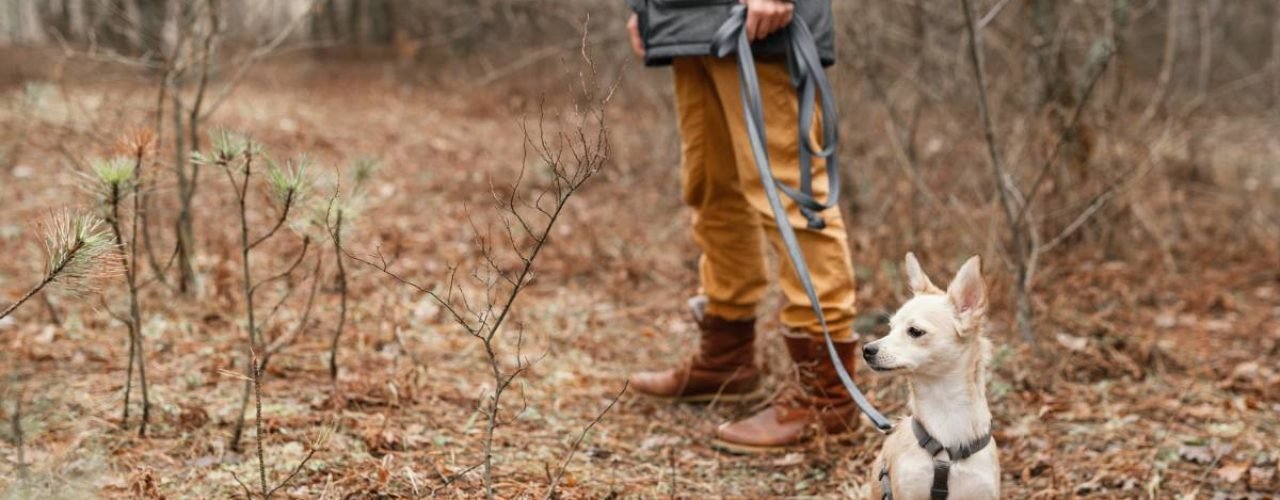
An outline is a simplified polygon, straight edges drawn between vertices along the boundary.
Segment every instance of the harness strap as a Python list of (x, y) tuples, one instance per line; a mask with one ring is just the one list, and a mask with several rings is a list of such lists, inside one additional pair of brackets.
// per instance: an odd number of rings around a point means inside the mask
[(879, 478), (882, 488), (882, 495), (881, 500), (892, 500), (893, 498), (891, 486), (891, 482), (887, 463), (882, 463), (882, 464), (879, 474)]
[[(798, 87), (800, 115), (799, 131), (801, 178), (798, 190), (784, 184), (773, 177), (766, 148), (766, 132), (759, 83), (749, 40), (745, 28), (746, 6), (733, 6), (730, 17), (717, 31), (712, 43), (712, 51), (718, 58), (737, 53), (740, 89), (746, 126), (755, 164), (760, 176), (788, 257), (807, 296), (822, 329), (827, 349), (838, 376), (858, 407), (880, 431), (888, 431), (893, 425), (873, 407), (853, 382), (837, 352), (805, 260), (778, 193), (779, 189), (796, 202), (810, 229), (822, 229), (826, 224), (819, 213), (837, 203), (839, 191), (839, 181), (835, 151), (838, 140), (837, 126), (838, 122), (834, 96), (821, 64), (811, 33), (802, 18), (795, 17), (787, 29), (790, 48), (786, 53), (793, 86)], [(826, 159), (829, 197), (825, 204), (813, 198), (811, 163), (814, 156)], [(823, 148), (815, 151), (810, 136), (810, 125), (813, 119), (815, 98), (820, 98), (823, 116)]]
[[(945, 447), (928, 433), (918, 419), (912, 418), (912, 429), (919, 446), (927, 451), (934, 459), (934, 474), (931, 489), (931, 500), (946, 500), (949, 492), (948, 487), (949, 474), (952, 462), (966, 459), (985, 448), (993, 438), (990, 431), (972, 441), (952, 447)], [(947, 452), (945, 459), (938, 455), (943, 451)], [(888, 471), (882, 470), (882, 478)]]
[(991, 442), (992, 436), (990, 430), (983, 435), (970, 442), (951, 447), (945, 447), (931, 436), (918, 420), (913, 417), (912, 422), (912, 429), (919, 445), (931, 454), (936, 456), (939, 452), (945, 450), (951, 460), (964, 460), (982, 450)]
[(935, 459), (934, 466), (934, 473), (933, 482), (931, 488), (931, 500), (947, 500), (949, 492), (948, 487), (949, 474), (951, 463), (947, 461)]

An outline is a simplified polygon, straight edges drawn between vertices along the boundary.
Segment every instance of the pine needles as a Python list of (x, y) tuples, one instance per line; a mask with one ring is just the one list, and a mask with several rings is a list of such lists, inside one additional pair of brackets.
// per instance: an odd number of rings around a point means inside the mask
[(8, 316), (37, 294), (54, 285), (71, 293), (84, 293), (94, 290), (101, 280), (118, 274), (120, 270), (119, 261), (113, 250), (110, 235), (102, 219), (89, 213), (64, 209), (52, 213), (39, 224), (45, 257), (41, 279), (16, 301), (0, 312), (0, 319)]

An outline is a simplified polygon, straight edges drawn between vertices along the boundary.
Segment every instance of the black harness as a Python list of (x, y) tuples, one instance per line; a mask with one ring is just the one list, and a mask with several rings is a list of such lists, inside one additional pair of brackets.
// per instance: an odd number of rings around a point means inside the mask
[[(946, 500), (948, 496), (948, 479), (952, 462), (966, 459), (985, 448), (992, 440), (991, 430), (972, 441), (953, 447), (945, 447), (928, 433), (916, 418), (911, 418), (912, 429), (919, 445), (934, 458), (934, 473), (931, 491), (931, 500)], [(883, 491), (882, 500), (893, 500), (888, 464), (883, 463), (879, 475)], [(939, 455), (944, 451), (948, 452), (945, 458)]]

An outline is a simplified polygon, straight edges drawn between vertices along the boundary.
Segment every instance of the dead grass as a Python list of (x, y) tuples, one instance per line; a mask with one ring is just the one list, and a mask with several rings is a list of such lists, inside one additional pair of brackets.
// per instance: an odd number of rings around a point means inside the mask
[[(1078, 245), (1056, 255), (1038, 280), (1039, 344), (1028, 348), (1010, 330), (1008, 299), (996, 300), (993, 337), (998, 347), (990, 388), (1007, 497), (1263, 497), (1280, 493), (1280, 393), (1280, 273), (1276, 246), (1224, 240), (1218, 198), (1232, 191), (1221, 182), (1175, 186), (1185, 217), (1176, 270), (1164, 268), (1158, 247), (1149, 243), (1117, 259), (1098, 245)], [(57, 492), (65, 497), (225, 497), (240, 494), (231, 473), (253, 478), (252, 461), (227, 449), (242, 383), (219, 372), (236, 369), (240, 351), (235, 290), (231, 198), (209, 184), (202, 188), (197, 208), (206, 292), (201, 300), (172, 300), (158, 287), (144, 297), (155, 425), (145, 440), (118, 429), (127, 333), (90, 303), (56, 296), (61, 326), (33, 306), (0, 327), (1, 359), (21, 375), (29, 474), (44, 482), (21, 483), (8, 433), (0, 450), (0, 491), (13, 498)], [(571, 204), (539, 274), (513, 319), (528, 332), (525, 352), (546, 354), (522, 379), (509, 411), (528, 405), (498, 434), (497, 481), (501, 497), (540, 497), (575, 438), (620, 388), (628, 370), (671, 363), (696, 343), (680, 304), (694, 288), (693, 250), (677, 195), (676, 154), (668, 116), (651, 107), (661, 99), (633, 88), (613, 117), (616, 160)], [(304, 456), (307, 444), (329, 424), (338, 430), (284, 494), (299, 498), (478, 496), (483, 492), (478, 473), (448, 481), (479, 462), (483, 415), (476, 412), (488, 380), (485, 355), (431, 303), (369, 270), (352, 266), (349, 328), (343, 339), (342, 407), (330, 406), (326, 352), (338, 296), (326, 281), (316, 304), (320, 323), (272, 361), (263, 390), (268, 460), (279, 478)], [(373, 185), (365, 221), (347, 238), (351, 251), (397, 254), (396, 268), (422, 283), (439, 281), (450, 264), (473, 265), (479, 257), (465, 220), (468, 212), (482, 225), (494, 223), (488, 182), (516, 171), (520, 155), (518, 117), (538, 101), (527, 94), (401, 83), (387, 76), (308, 79), (305, 67), (297, 79), (251, 81), (213, 123), (249, 132), (274, 151), (311, 151), (323, 168), (371, 153), (388, 165)], [(559, 487), (563, 498), (845, 496), (866, 493), (870, 462), (882, 439), (868, 425), (855, 443), (820, 442), (791, 454), (746, 458), (715, 453), (706, 444), (716, 423), (751, 411), (745, 406), (664, 406), (627, 395), (590, 434)], [(130, 82), (52, 84), (34, 118), (7, 107), (0, 115), (0, 137), (27, 137), (11, 166), (0, 165), (1, 296), (7, 300), (33, 271), (24, 235), (35, 215), (66, 202), (75, 171), (71, 158), (103, 152), (114, 131), (147, 119), (148, 91)], [(952, 234), (900, 237), (889, 226), (852, 224), (865, 325), (874, 332), (878, 315), (897, 306), (903, 290), (896, 263), (909, 248), (935, 256), (932, 266), (950, 267), (963, 257)], [(1216, 143), (1212, 173), (1231, 175), (1226, 165), (1277, 159), (1280, 150), (1250, 147), (1252, 139)], [(863, 385), (886, 413), (901, 415), (905, 388), (861, 370)], [(767, 334), (764, 349), (774, 374), (784, 367), (780, 339)], [(859, 212), (854, 220), (894, 220), (904, 213), (892, 207), (883, 213)], [(0, 414), (7, 423), (15, 384), (4, 389)], [(6, 86), (0, 100), (12, 103), (25, 90)], [(873, 160), (885, 152), (863, 143), (859, 155)]]

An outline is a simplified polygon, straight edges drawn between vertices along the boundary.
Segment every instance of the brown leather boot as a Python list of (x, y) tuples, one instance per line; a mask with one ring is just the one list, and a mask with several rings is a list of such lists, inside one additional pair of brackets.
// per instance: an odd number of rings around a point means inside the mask
[(701, 339), (698, 353), (678, 367), (662, 371), (632, 373), (629, 379), (631, 389), (649, 397), (676, 402), (733, 402), (759, 398), (763, 396), (760, 373), (754, 358), (755, 319), (732, 321), (710, 315), (701, 315), (695, 307), (695, 315), (701, 331)]
[[(731, 452), (756, 453), (781, 450), (793, 445), (801, 444), (821, 432), (832, 435), (846, 434), (856, 429), (860, 422), (857, 408), (844, 388), (832, 363), (824, 341), (802, 333), (791, 332), (784, 336), (789, 353), (796, 366), (797, 383), (789, 385), (769, 407), (743, 420), (723, 424), (718, 428), (714, 446)], [(855, 368), (857, 340), (834, 343), (847, 371), (852, 374)]]

